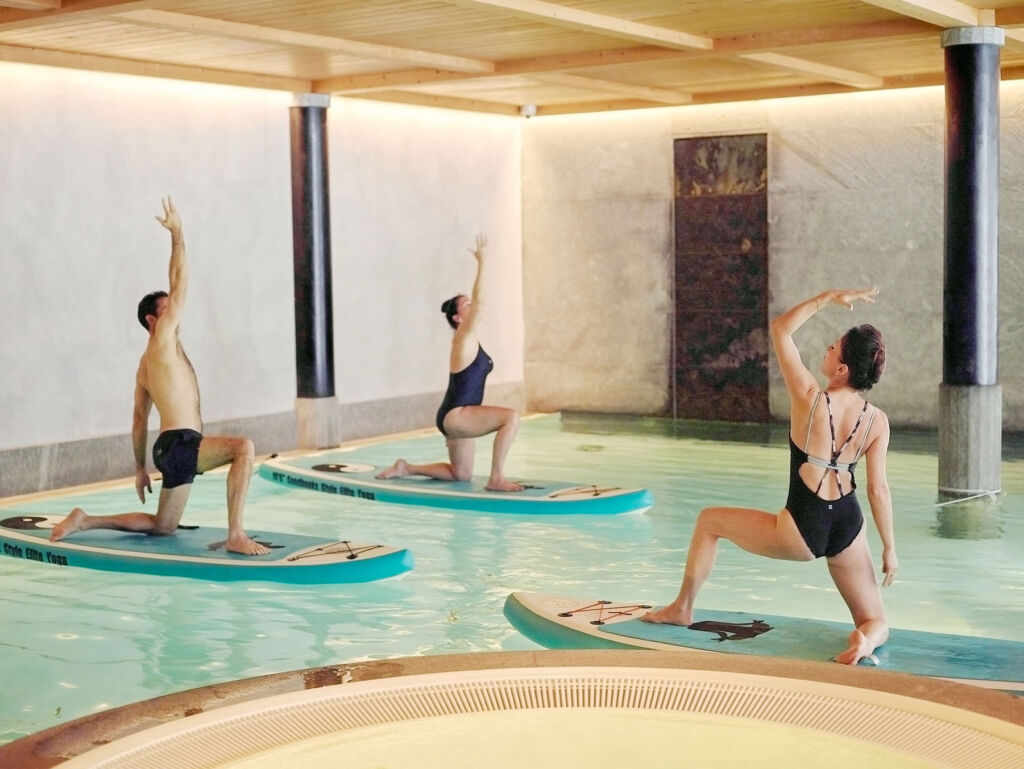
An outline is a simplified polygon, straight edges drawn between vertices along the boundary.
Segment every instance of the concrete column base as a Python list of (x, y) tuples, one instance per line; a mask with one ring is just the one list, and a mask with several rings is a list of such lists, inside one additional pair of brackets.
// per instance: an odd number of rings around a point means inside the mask
[(297, 398), (296, 403), (298, 447), (302, 449), (319, 449), (335, 447), (341, 443), (341, 422), (337, 399), (333, 397), (321, 398)]
[(983, 494), (994, 494), (1001, 491), (1002, 385), (953, 385), (941, 384), (939, 396), (938, 455), (938, 491), (941, 496), (952, 499)]

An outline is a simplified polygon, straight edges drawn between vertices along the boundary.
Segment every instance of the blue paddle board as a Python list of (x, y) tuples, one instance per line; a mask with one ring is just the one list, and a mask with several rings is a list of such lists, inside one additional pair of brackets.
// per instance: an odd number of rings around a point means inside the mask
[(366, 582), (394, 576), (412, 568), (412, 554), (406, 549), (347, 541), (336, 541), (304, 535), (248, 531), (252, 538), (270, 548), (266, 555), (248, 556), (227, 552), (220, 544), (226, 539), (227, 529), (212, 527), (179, 528), (175, 535), (160, 537), (121, 531), (99, 529), (75, 532), (65, 539), (55, 542), (48, 541), (53, 526), (64, 519), (64, 515), (23, 514), (10, 516), (0, 521), (0, 549), (4, 555), (57, 566), (73, 566), (120, 572), (132, 572), (220, 581), (231, 580), (256, 580), (301, 584)]
[[(418, 476), (381, 480), (374, 476), (390, 465), (393, 457), (376, 456), (371, 448), (359, 450), (335, 450), (286, 458), (277, 457), (267, 460), (260, 466), (259, 473), (263, 478), (290, 488), (302, 488), (336, 496), (457, 510), (470, 510), (492, 513), (537, 514), (620, 514), (646, 511), (654, 502), (647, 489), (631, 489), (610, 485), (511, 478), (526, 487), (522, 492), (492, 492), (485, 489), (486, 477), (477, 477), (467, 482), (446, 482)], [(388, 449), (376, 449), (376, 455)]]
[[(676, 650), (682, 649), (791, 658), (827, 662), (847, 647), (852, 624), (752, 613), (698, 610), (693, 624), (687, 627), (646, 623), (638, 619), (653, 607), (649, 604), (576, 599), (516, 591), (507, 597), (503, 613), (513, 626), (533, 642), (548, 648), (602, 648)], [(872, 659), (861, 660), (861, 665), (875, 664), (882, 669), (951, 680), (1015, 692), (1024, 692), (1024, 642), (897, 629), (893, 628), (885, 645), (876, 649)]]

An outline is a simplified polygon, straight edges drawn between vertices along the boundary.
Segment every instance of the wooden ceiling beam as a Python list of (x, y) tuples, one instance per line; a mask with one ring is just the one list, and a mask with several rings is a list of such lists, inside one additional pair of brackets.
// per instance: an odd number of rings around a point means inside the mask
[[(714, 40), (714, 52), (724, 54), (773, 53), (785, 48), (884, 37), (911, 35), (935, 30), (935, 25), (915, 19), (905, 18), (891, 21), (719, 39)], [(664, 48), (659, 46), (647, 46), (495, 62), (493, 76), (571, 71), (594, 67), (707, 55), (703, 52)], [(368, 92), (466, 79), (475, 75), (436, 69), (419, 68), (385, 73), (372, 73), (326, 79), (315, 82), (315, 90), (326, 93)], [(874, 75), (836, 68), (803, 59), (748, 56), (790, 71), (816, 75), (859, 88), (880, 88), (882, 79)]]
[(48, 10), (59, 9), (61, 6), (61, 0), (0, 0), (0, 7), (4, 7), (27, 10)]
[(606, 100), (555, 104), (538, 107), (537, 116), (547, 116), (581, 114), (639, 109), (650, 109), (651, 105), (649, 101), (635, 99)]
[[(1024, 5), (1001, 9), (978, 9), (955, 0), (862, 0), (874, 5), (946, 28), (965, 26), (1000, 26), (1024, 23)], [(1018, 52), (1024, 52), (1024, 30), (1005, 29), (1005, 48)]]
[(862, 40), (925, 34), (936, 31), (935, 25), (912, 18), (902, 18), (894, 20), (850, 25), (764, 33), (715, 39), (715, 52), (726, 53), (736, 53), (774, 51), (787, 48), (845, 42), (853, 42)]
[(1014, 51), (1018, 53), (1024, 52), (1024, 29), (1004, 29), (1005, 40), (1003, 45), (1006, 49)]
[(999, 26), (1011, 26), (1024, 24), (1024, 5), (1004, 8), (995, 10), (995, 24)]
[(351, 56), (394, 61), (461, 72), (485, 73), (494, 71), (493, 62), (475, 59), (320, 35), (158, 10), (140, 10), (116, 14), (116, 18), (135, 24), (162, 29), (273, 44), (311, 48)]
[[(469, 5), (490, 8), (550, 23), (567, 25), (611, 35), (674, 47), (709, 52), (717, 48), (713, 38), (695, 36), (661, 27), (640, 24), (621, 18), (602, 15), (538, 0), (448, 0), (460, 6)], [(881, 86), (882, 79), (872, 75), (839, 68), (772, 52), (741, 54), (747, 58), (782, 69), (821, 77), (827, 80), (860, 88), (876, 88)]]
[(446, 0), (454, 5), (483, 8), (550, 24), (572, 28), (598, 34), (660, 45), (666, 47), (688, 50), (712, 51), (714, 42), (712, 38), (695, 35), (662, 27), (640, 23), (618, 17), (605, 15), (540, 0)]
[(333, 77), (313, 81), (313, 92), (343, 95), (369, 93), (375, 91), (386, 91), (435, 83), (455, 82), (483, 77), (474, 73), (459, 73), (448, 70), (417, 68), (408, 70)]
[(707, 55), (703, 52), (674, 49), (647, 45), (627, 48), (611, 49), (498, 61), (495, 67), (496, 74), (522, 74), (545, 71), (561, 71), (659, 61), (692, 58)]
[(26, 29), (43, 26), (58, 22), (104, 17), (120, 12), (147, 9), (162, 6), (175, 0), (79, 0), (69, 5), (61, 3), (56, 7), (43, 10), (29, 10), (14, 8), (0, 8), (0, 32), (19, 29)]
[(272, 76), (191, 66), (167, 64), (86, 54), (69, 53), (29, 47), (0, 44), (0, 61), (121, 74), (256, 88), (279, 91), (308, 92), (311, 87), (310, 80)]
[[(703, 105), (736, 102), (850, 93), (855, 92), (853, 88), (835, 83), (815, 83), (802, 85), (693, 93), (693, 105)], [(538, 116), (562, 114), (572, 114), (601, 111), (644, 108), (650, 106), (638, 100), (610, 101), (578, 102), (538, 107)], [(885, 78), (885, 88), (892, 89), (938, 86), (944, 84), (944, 73), (938, 72)], [(1002, 70), (1002, 79), (1024, 79), (1024, 66)]]
[(481, 100), (434, 95), (409, 91), (382, 91), (369, 94), (355, 94), (351, 97), (371, 100), (475, 112), (480, 112), (505, 115), (520, 115), (519, 106)]
[[(618, 49), (518, 59), (495, 62), (492, 76), (500, 76), (563, 71), (693, 57), (699, 55), (693, 52), (649, 46)], [(315, 86), (320, 93), (368, 92), (374, 90), (390, 90), (402, 87), (463, 80), (480, 76), (472, 73), (457, 73), (437, 68), (416, 68), (414, 69), (328, 78), (316, 81)]]
[[(786, 98), (796, 98), (819, 95), (845, 94), (855, 92), (853, 88), (835, 83), (816, 83), (793, 86), (784, 86), (724, 91), (716, 91), (693, 94), (693, 105), (702, 105)], [(583, 102), (538, 107), (538, 116), (640, 108), (647, 106), (643, 102), (622, 100), (618, 102)], [(945, 79), (942, 72), (885, 78), (885, 87), (895, 89), (942, 85)], [(1003, 79), (1024, 79), (1024, 67), (1006, 69), (1002, 74)]]
[(884, 79), (877, 76), (817, 63), (798, 58), (770, 52), (739, 54), (740, 58), (766, 64), (773, 67), (798, 73), (818, 77), (824, 80), (863, 89), (879, 88), (884, 85)]
[(966, 26), (992, 25), (994, 21), (986, 20), (986, 11), (955, 0), (861, 0), (869, 4), (898, 14), (930, 23), (943, 28)]
[(561, 73), (534, 74), (533, 79), (548, 83), (571, 87), (610, 93), (640, 99), (651, 102), (676, 105), (692, 103), (692, 94), (679, 92), (668, 89), (655, 88), (620, 82)]

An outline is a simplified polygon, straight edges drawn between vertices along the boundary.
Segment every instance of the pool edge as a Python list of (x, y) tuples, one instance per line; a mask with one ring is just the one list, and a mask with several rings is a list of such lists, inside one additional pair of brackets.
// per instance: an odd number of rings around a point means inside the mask
[(507, 652), (482, 652), (452, 655), (436, 655), (350, 663), (303, 669), (211, 685), (142, 701), (81, 718), (21, 738), (0, 746), (0, 766), (16, 766), (20, 769), (49, 769), (94, 747), (145, 729), (222, 707), (274, 695), (347, 683), (433, 673), (490, 669), (585, 666), (670, 668), (735, 672), (824, 682), (912, 697), (977, 713), (1024, 727), (1024, 710), (1019, 699), (1008, 694), (958, 683), (872, 669), (849, 668), (835, 664), (757, 657), (737, 657), (699, 652), (670, 652), (592, 649), (588, 650), (546, 650)]

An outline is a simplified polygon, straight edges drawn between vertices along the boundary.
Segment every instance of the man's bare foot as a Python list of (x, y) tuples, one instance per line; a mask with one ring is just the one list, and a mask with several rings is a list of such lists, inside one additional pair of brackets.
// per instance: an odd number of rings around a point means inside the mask
[(842, 664), (853, 665), (857, 664), (861, 659), (869, 656), (874, 650), (868, 640), (861, 631), (855, 629), (849, 636), (850, 647), (836, 657), (836, 661)]
[(374, 477), (378, 479), (386, 479), (406, 477), (410, 474), (408, 463), (403, 459), (398, 459), (392, 466), (382, 471)]
[(489, 491), (502, 492), (516, 492), (523, 491), (525, 487), (518, 483), (501, 478), (496, 480), (492, 479), (485, 485), (485, 489)]
[(244, 534), (230, 537), (222, 543), (227, 551), (245, 555), (262, 555), (269, 552), (269, 548), (257, 542)]
[(639, 618), (643, 621), (656, 624), (669, 624), (683, 626), (689, 626), (692, 622), (692, 611), (688, 614), (671, 604), (669, 605), (649, 612)]
[(49, 541), (58, 541), (77, 531), (82, 530), (87, 517), (82, 509), (75, 507), (62, 522), (53, 527)]

